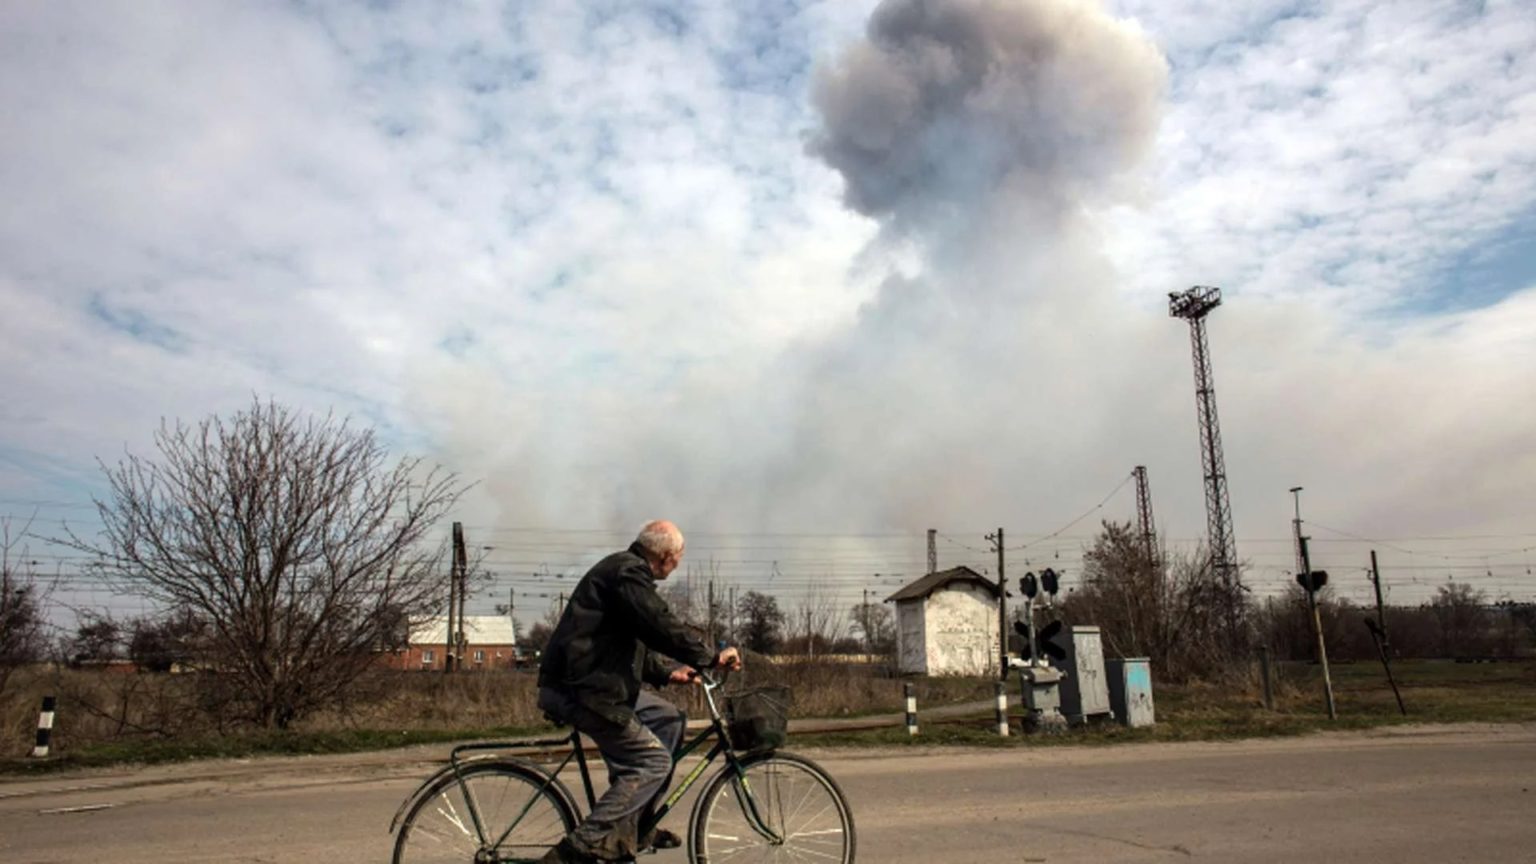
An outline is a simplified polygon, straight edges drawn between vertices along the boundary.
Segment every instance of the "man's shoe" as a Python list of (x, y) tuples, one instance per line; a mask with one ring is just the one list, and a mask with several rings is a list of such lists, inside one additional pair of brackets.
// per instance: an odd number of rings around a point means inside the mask
[(539, 860), (538, 864), (598, 864), (599, 859), (580, 850), (567, 838), (562, 839), (556, 846), (552, 848)]
[(664, 828), (655, 828), (641, 839), (640, 845), (642, 849), (646, 848), (659, 850), (679, 848), (682, 844), (682, 838), (676, 833)]

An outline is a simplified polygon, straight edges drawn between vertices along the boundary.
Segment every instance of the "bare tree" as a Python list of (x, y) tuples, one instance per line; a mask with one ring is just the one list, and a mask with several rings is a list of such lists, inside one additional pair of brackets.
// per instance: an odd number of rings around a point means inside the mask
[(1500, 604), (1508, 614), (1511, 626), (1517, 631), (1516, 646), (1512, 654), (1517, 656), (1522, 648), (1536, 645), (1536, 603), (1517, 603), (1510, 600)]
[(1063, 615), (1069, 622), (1100, 625), (1109, 650), (1119, 656), (1147, 656), (1161, 675), (1176, 678), (1212, 674), (1235, 660), (1230, 643), (1231, 621), (1245, 622), (1250, 613), (1244, 600), (1235, 595), (1211, 567), (1208, 554), (1179, 559), (1160, 552), (1150, 553), (1128, 523), (1104, 522), (1102, 531), (1084, 555), (1084, 581), (1063, 603)]
[(78, 666), (111, 661), (123, 656), (125, 628), (112, 618), (110, 614), (81, 611), (77, 613), (78, 622), (75, 634), (67, 639), (62, 647), (63, 657), (73, 666)]
[(703, 626), (707, 617), (706, 602), (702, 595), (707, 586), (703, 587), (695, 579), (695, 569), (689, 566), (679, 579), (675, 576), (658, 586), (658, 591), (673, 614), (680, 620), (686, 623)]
[(800, 638), (792, 641), (798, 643), (796, 649), (812, 655), (830, 653), (833, 644), (842, 639), (847, 629), (848, 621), (844, 609), (834, 594), (821, 585), (812, 584), (795, 609), (790, 631), (799, 631)]
[(124, 590), (145, 596), (208, 623), (206, 661), (235, 719), (267, 728), (285, 728), (309, 711), (345, 701), (381, 646), (394, 644), (401, 621), (433, 613), (446, 592), (443, 543), (428, 544), (430, 531), (463, 491), (454, 477), (409, 458), (392, 463), (372, 433), (331, 417), (303, 417), (273, 402), (254, 400), (250, 408), (227, 419), (213, 416), (193, 426), (163, 424), (155, 437), (158, 461), (129, 455), (113, 469), (104, 465), (111, 496), (96, 504), (104, 529), (97, 543), (73, 538), (73, 546), (97, 556), (97, 567)]
[(530, 656), (538, 656), (542, 654), (559, 621), (561, 610), (554, 606), (550, 606), (543, 616), (525, 631), (518, 627), (520, 635), (517, 646), (519, 650)]
[(1486, 595), (1465, 582), (1450, 582), (1437, 588), (1435, 597), (1429, 605), (1440, 627), (1441, 657), (1475, 656), (1487, 653), (1487, 640), (1488, 619)]
[(863, 602), (852, 607), (850, 615), (859, 634), (862, 649), (868, 654), (892, 654), (895, 649), (895, 630), (893, 618), (890, 608), (881, 603)]
[(785, 617), (774, 596), (754, 591), (748, 591), (737, 600), (737, 611), (740, 621), (738, 625), (740, 642), (749, 650), (764, 654), (774, 653), (782, 642)]
[(39, 660), (47, 649), (42, 607), (44, 599), (33, 576), (31, 565), (26, 561), (25, 550), (17, 545), (30, 527), (30, 520), (14, 531), (10, 517), (0, 517), (0, 692), (4, 691), (11, 675), (16, 669)]
[(205, 648), (210, 630), (208, 623), (191, 610), (183, 609), (156, 617), (147, 616), (132, 620), (129, 624), (128, 650), (129, 656), (140, 670), (151, 672), (169, 672), (176, 669), (193, 667), (207, 652)]

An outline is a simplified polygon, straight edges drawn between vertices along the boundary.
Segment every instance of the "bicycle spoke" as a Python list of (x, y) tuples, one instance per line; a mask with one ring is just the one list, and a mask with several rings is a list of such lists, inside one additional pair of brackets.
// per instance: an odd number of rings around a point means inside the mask
[[(562, 838), (575, 821), (563, 802), (537, 773), (511, 764), (474, 765), (464, 770), (461, 782), (450, 775), (441, 780), (442, 786), (417, 807), (402, 827), (396, 850), (396, 864), (430, 864), (454, 862), (465, 864), (494, 842), (496, 854), (504, 861), (535, 861)], [(486, 836), (481, 836), (471, 815), (471, 802)]]
[[(811, 864), (852, 861), (853, 842), (851, 818), (835, 785), (815, 766), (798, 757), (780, 755), (748, 764), (740, 780), (725, 774), (708, 789), (698, 815), (703, 824), (695, 827), (695, 860), (718, 864), (754, 862), (805, 862)], [(780, 839), (765, 838), (754, 826), (749, 811), (754, 807), (764, 826)]]

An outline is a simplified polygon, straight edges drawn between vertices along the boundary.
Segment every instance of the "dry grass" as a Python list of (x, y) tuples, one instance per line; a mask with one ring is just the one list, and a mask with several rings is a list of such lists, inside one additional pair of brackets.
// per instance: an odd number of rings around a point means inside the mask
[[(225, 722), (202, 708), (204, 681), (195, 675), (144, 674), (37, 667), (17, 673), (0, 702), (4, 733), (0, 757), (14, 759), (31, 752), (41, 698), (49, 693), (59, 698), (54, 737), (54, 752), (66, 755), (154, 753), (184, 751), (201, 755), (249, 746), (259, 750), (287, 747), (345, 749), (348, 737), (372, 747), (381, 739), (403, 743), (491, 733), (534, 732), (549, 728), (536, 708), (536, 675), (530, 671), (481, 672), (452, 675), (416, 672), (380, 672), (370, 677), (353, 702), (300, 720), (288, 734), (260, 733)], [(833, 717), (899, 711), (903, 700), (903, 682), (864, 665), (839, 663), (772, 664), (760, 660), (730, 682), (731, 688), (783, 683), (794, 690), (793, 716)], [(915, 681), (919, 700), (926, 706), (968, 701), (991, 694), (991, 681), (956, 678)], [(697, 688), (669, 687), (663, 692), (696, 718), (706, 714)]]
[(962, 724), (927, 723), (920, 737), (909, 740), (902, 728), (813, 736), (803, 743), (833, 746), (919, 746), (941, 744), (1002, 747), (1161, 741), (1217, 740), (1296, 735), (1328, 730), (1346, 730), (1410, 724), (1474, 722), (1536, 722), (1536, 661), (1469, 664), (1446, 661), (1408, 661), (1393, 664), (1409, 714), (1401, 715), (1379, 664), (1337, 664), (1332, 671), (1338, 718), (1329, 720), (1325, 709), (1320, 668), (1300, 662), (1278, 665), (1275, 710), (1265, 710), (1256, 674), (1251, 682), (1237, 672), (1221, 683), (1158, 684), (1154, 696), (1158, 724), (1150, 728), (1130, 729), (1114, 724), (1095, 725), (1058, 735), (998, 737), (993, 731), (990, 711)]
[[(279, 753), (301, 753), (375, 749), (433, 741), (540, 733), (548, 728), (535, 709), (536, 677), (530, 672), (469, 673), (451, 676), (428, 673), (380, 673), (357, 703), (308, 718), (287, 733), (261, 733), (226, 727), (195, 711), (199, 680), (194, 676), (146, 675), (37, 668), (18, 673), (0, 700), (4, 739), (0, 752), (0, 770), (38, 770), (39, 764), (23, 757), (31, 748), (42, 694), (60, 695), (55, 742), (58, 758), (44, 767)], [(1206, 739), (1295, 734), (1327, 728), (1354, 728), (1407, 722), (1536, 721), (1536, 662), (1467, 664), (1421, 660), (1396, 666), (1410, 715), (1401, 718), (1378, 664), (1350, 664), (1333, 669), (1340, 719), (1329, 721), (1323, 711), (1318, 668), (1301, 663), (1278, 666), (1275, 711), (1262, 708), (1258, 676), (1238, 669), (1217, 683), (1159, 684), (1155, 695), (1159, 724), (1152, 729), (1130, 730), (1115, 726), (1076, 731), (1044, 743)], [(730, 686), (787, 685), (794, 689), (793, 717), (834, 717), (901, 711), (904, 681), (857, 664), (826, 663), (781, 665), (756, 662)], [(911, 679), (922, 708), (990, 699), (995, 684), (990, 678)], [(1012, 746), (1035, 739), (988, 740), (989, 709), (974, 730), (928, 723), (918, 743), (994, 744)], [(905, 742), (904, 729), (819, 738), (815, 743), (878, 744)], [(672, 687), (665, 690), (696, 718), (704, 714), (697, 688)]]

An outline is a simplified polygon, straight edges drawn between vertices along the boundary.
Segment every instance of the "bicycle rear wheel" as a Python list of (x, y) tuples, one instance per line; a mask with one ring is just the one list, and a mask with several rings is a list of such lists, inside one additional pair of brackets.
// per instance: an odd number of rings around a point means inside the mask
[[(728, 766), (714, 776), (700, 793), (691, 821), (689, 854), (692, 864), (746, 864), (750, 862), (826, 862), (830, 864), (853, 864), (856, 842), (853, 816), (841, 789), (825, 771), (809, 759), (786, 753), (769, 753), (745, 758), (741, 778)], [(765, 826), (782, 839), (782, 843), (766, 837), (755, 828), (747, 812), (749, 798)]]
[[(394, 864), (519, 864), (536, 861), (578, 824), (575, 810), (564, 787), (537, 769), (514, 762), (497, 761), (463, 766), (461, 784), (451, 772), (438, 779), (417, 801), (401, 825), (395, 846)], [(483, 830), (477, 830), (466, 796), (472, 797)]]

